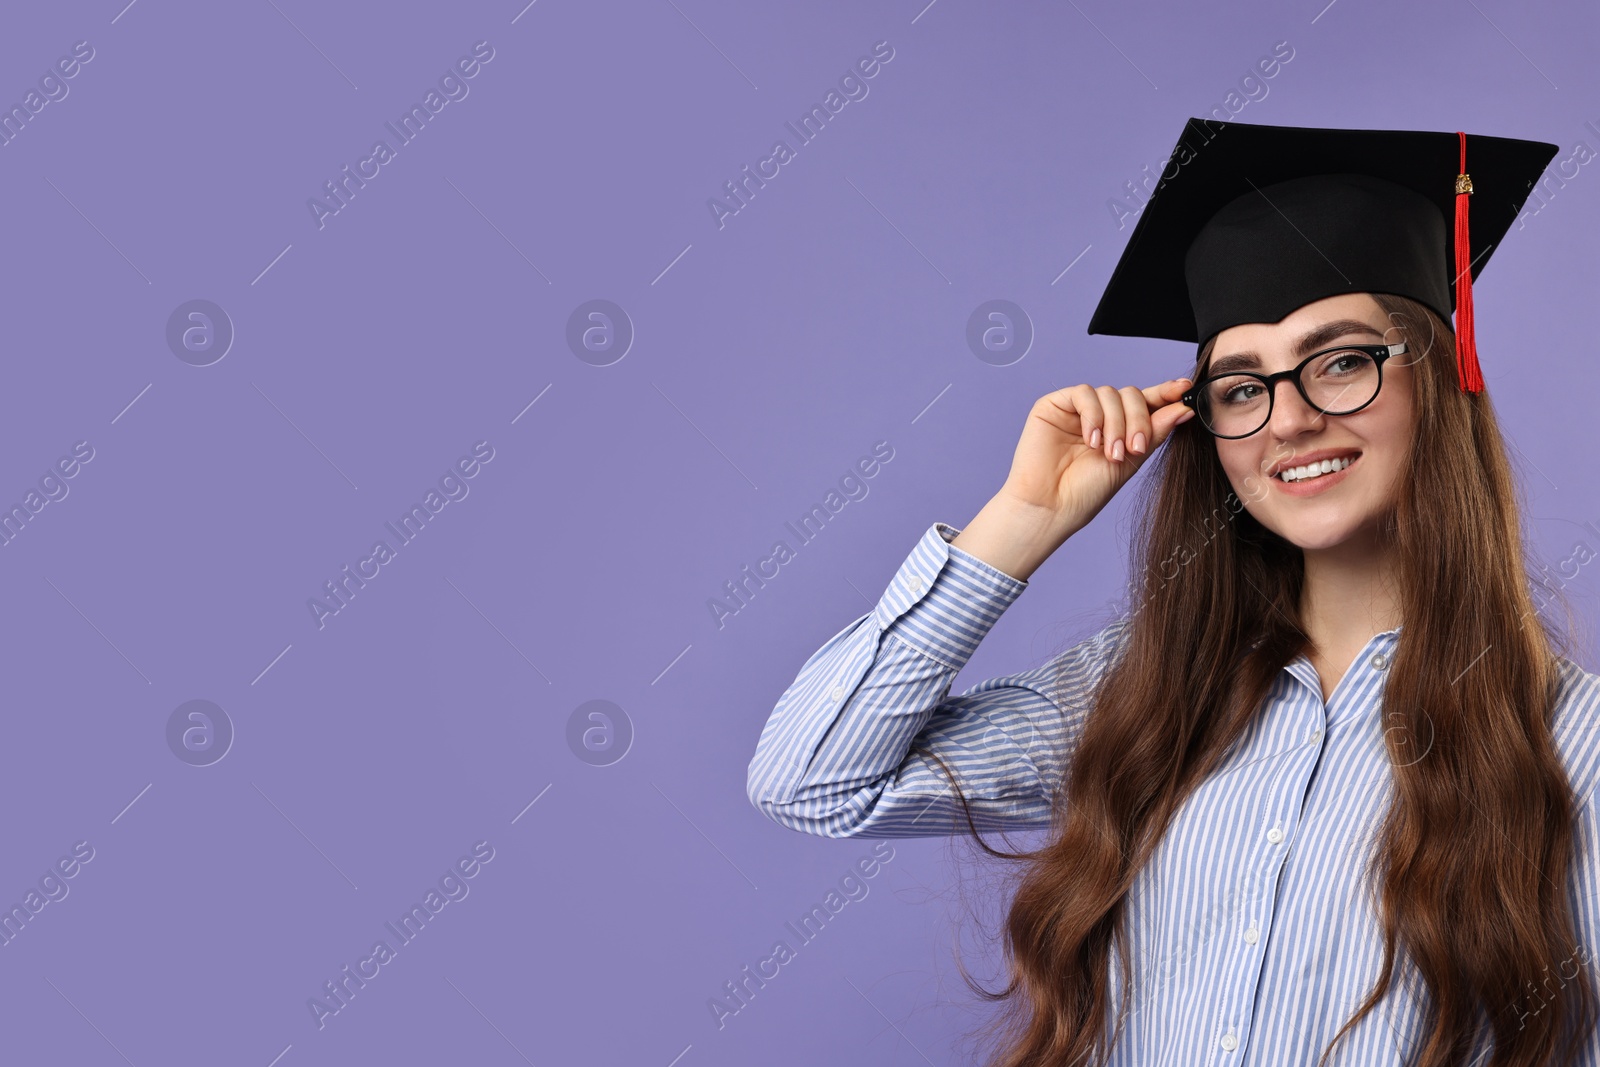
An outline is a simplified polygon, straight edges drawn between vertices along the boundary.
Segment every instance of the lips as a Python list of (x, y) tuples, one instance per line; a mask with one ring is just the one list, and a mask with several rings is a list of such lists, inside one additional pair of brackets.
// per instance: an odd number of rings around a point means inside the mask
[(1350, 458), (1353, 460), (1361, 454), (1360, 449), (1321, 449), (1288, 458), (1275, 464), (1267, 472), (1269, 476), (1281, 481), (1280, 475), (1283, 471), (1299, 467), (1308, 466), (1326, 460)]
[(1329, 491), (1351, 475), (1360, 462), (1361, 457), (1358, 453), (1345, 467), (1317, 477), (1304, 480), (1287, 482), (1277, 477), (1270, 479), (1281, 493), (1295, 497), (1307, 497), (1322, 494)]

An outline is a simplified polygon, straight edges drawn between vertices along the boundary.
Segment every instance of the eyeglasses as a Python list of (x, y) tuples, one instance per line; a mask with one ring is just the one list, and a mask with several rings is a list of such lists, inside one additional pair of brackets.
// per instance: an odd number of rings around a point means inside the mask
[(1277, 382), (1290, 379), (1308, 405), (1326, 415), (1348, 415), (1372, 403), (1381, 388), (1383, 362), (1406, 351), (1406, 343), (1393, 344), (1342, 345), (1311, 354), (1295, 368), (1267, 375), (1239, 370), (1206, 377), (1182, 395), (1182, 401), (1196, 411), (1202, 424), (1216, 437), (1231, 439), (1249, 437), (1267, 424), (1272, 414)]

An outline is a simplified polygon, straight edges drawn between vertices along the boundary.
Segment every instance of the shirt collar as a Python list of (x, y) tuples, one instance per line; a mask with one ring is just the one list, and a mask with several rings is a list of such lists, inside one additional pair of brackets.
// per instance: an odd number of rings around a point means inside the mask
[[(1398, 626), (1372, 636), (1352, 661), (1332, 692), (1327, 708), (1329, 723), (1347, 718), (1358, 710), (1346, 695), (1358, 686), (1366, 688), (1364, 684), (1374, 675), (1384, 675), (1392, 664), (1394, 647), (1397, 643), (1402, 627)], [(1322, 689), (1319, 677), (1307, 654), (1301, 653), (1284, 666), (1283, 670), (1308, 688), (1315, 696), (1318, 702), (1322, 703)]]

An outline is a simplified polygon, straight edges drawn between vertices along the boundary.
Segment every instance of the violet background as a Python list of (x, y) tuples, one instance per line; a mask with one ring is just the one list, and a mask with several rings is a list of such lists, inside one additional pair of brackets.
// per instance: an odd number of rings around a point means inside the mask
[[(767, 822), (745, 798), (745, 770), (766, 715), (807, 656), (870, 606), (930, 522), (964, 525), (1003, 479), (1023, 416), (1038, 394), (1076, 382), (1149, 384), (1185, 371), (1189, 345), (1084, 334), (1126, 237), (1106, 203), (1167, 156), (1187, 117), (1207, 114), (1281, 40), (1295, 52), (1236, 119), (1269, 124), (1457, 130), (1551, 141), (1600, 148), (1600, 10), (1576, 2), (984, 4), (463, 3), (97, 2), (8, 7), (0, 27), (0, 103), (13, 104), (80, 39), (96, 55), (0, 154), (5, 211), (0, 505), (16, 503), (80, 439), (95, 456), (0, 554), (7, 773), (0, 777), (0, 904), (12, 905), (78, 840), (96, 855), (0, 954), (0, 1061), (77, 1064), (589, 1063), (659, 1065), (971, 1062), (963, 1034), (988, 1017), (963, 988), (950, 951), (992, 979), (999, 957), (964, 908), (999, 917), (997, 892), (947, 839), (901, 840), (869, 888), (720, 1029), (708, 1006), (875, 843), (805, 837)], [(1474, 289), (1485, 378), (1523, 470), (1535, 552), (1555, 570), (1579, 542), (1600, 550), (1599, 492), (1592, 433), (1600, 175), (1586, 164), (1498, 248)], [(1033, 667), (1085, 634), (1123, 589), (1128, 532), (1122, 498), (1038, 572), (955, 685)], [(321, 630), (306, 604), (480, 439), (496, 451), (468, 488)], [(478, 840), (496, 850), (469, 887), (319, 1030), (307, 1004)], [(882, 439), (895, 455), (820, 535), (719, 630), (706, 604)], [(880, 40), (895, 51), (855, 101), (721, 229), (706, 204), (777, 139)], [(320, 230), (306, 204), (481, 39), (495, 58)], [(198, 297), (221, 305), (237, 333), (225, 358), (201, 368), (177, 359), (164, 337), (173, 310)], [(193, 698), (220, 704), (237, 732), (225, 759), (191, 767), (167, 747), (168, 717)], [(1036, 333), (1025, 358), (994, 367), (967, 348), (967, 318), (991, 298), (1019, 303)], [(567, 347), (568, 316), (592, 298), (619, 304), (637, 333), (624, 359), (594, 367)], [(622, 760), (593, 767), (568, 747), (568, 719), (591, 699), (619, 705), (635, 733)], [(1598, 568), (1569, 563), (1565, 590), (1592, 629)]]

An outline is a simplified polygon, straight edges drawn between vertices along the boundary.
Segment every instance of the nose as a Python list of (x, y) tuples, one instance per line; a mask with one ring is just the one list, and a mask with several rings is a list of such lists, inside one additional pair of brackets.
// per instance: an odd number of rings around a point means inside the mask
[(1306, 402), (1292, 381), (1282, 380), (1274, 384), (1274, 399), (1269, 425), (1272, 434), (1280, 440), (1289, 440), (1308, 430), (1320, 429), (1326, 417), (1323, 413)]

